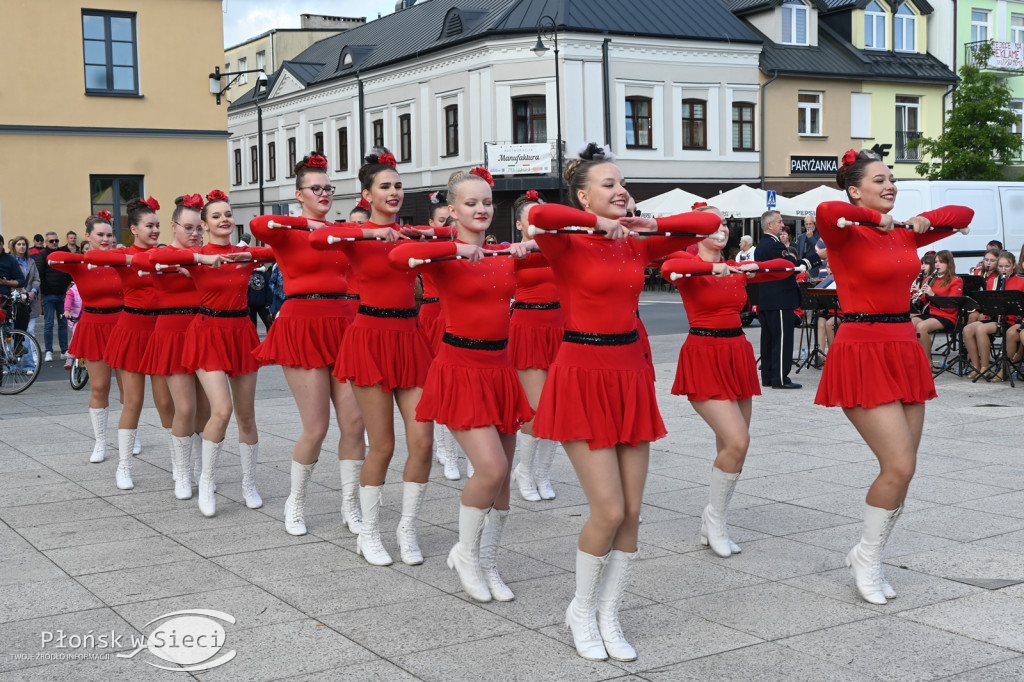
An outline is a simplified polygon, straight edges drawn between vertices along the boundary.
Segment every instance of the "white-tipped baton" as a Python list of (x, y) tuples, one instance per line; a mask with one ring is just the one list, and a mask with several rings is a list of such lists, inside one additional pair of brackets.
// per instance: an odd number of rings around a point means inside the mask
[[(414, 268), (424, 264), (426, 264), (446, 261), (463, 260), (469, 260), (465, 257), (456, 255), (454, 256), (447, 256), (425, 259), (410, 258), (408, 262), (410, 268)], [(485, 252), (482, 257), (489, 257), (510, 256), (513, 255), (507, 252)]]
[(332, 235), (327, 235), (327, 243), (332, 244), (345, 242), (366, 241), (383, 241), (383, 238), (377, 237), (368, 237), (364, 236), (360, 237), (339, 237)]
[(306, 219), (306, 226), (297, 226), (289, 225), (273, 221), (268, 221), (268, 229), (288, 229), (306, 231), (311, 232), (318, 228), (326, 225), (326, 223), (319, 222)]
[[(669, 237), (688, 237), (700, 239), (705, 239), (709, 238), (721, 241), (725, 239), (724, 233), (720, 231), (710, 234), (695, 234), (687, 232), (675, 231), (647, 232), (637, 231), (629, 231), (628, 236), (639, 237), (664, 236)], [(586, 234), (590, 235), (597, 234), (604, 234), (600, 230), (589, 228), (568, 228), (560, 230), (546, 230), (530, 225), (527, 230), (528, 236), (533, 237), (540, 234), (552, 234), (571, 235)]]
[[(844, 228), (848, 226), (866, 226), (876, 228), (881, 226), (877, 223), (862, 221), (853, 221), (843, 218), (839, 218), (836, 223), (839, 228)], [(933, 231), (955, 233), (966, 235), (970, 233), (970, 227), (959, 228), (944, 226), (931, 226), (928, 231)], [(913, 226), (907, 223), (899, 222), (893, 222), (894, 228), (899, 228), (913, 230)]]
[[(768, 268), (753, 270), (742, 271), (730, 274), (740, 274), (745, 275), (763, 273), (786, 272), (794, 272), (799, 273), (806, 272), (807, 268), (802, 264), (797, 266), (786, 268)], [(680, 279), (698, 276), (711, 276), (717, 274), (711, 270), (706, 272), (690, 273), (670, 273), (670, 281), (676, 281)]]

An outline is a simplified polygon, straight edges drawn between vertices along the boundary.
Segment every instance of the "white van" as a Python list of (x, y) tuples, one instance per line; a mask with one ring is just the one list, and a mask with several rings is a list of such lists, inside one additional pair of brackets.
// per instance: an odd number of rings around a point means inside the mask
[(946, 205), (961, 205), (971, 207), (976, 212), (968, 235), (953, 235), (921, 250), (921, 254), (929, 250), (949, 249), (956, 259), (957, 273), (968, 273), (984, 255), (987, 243), (992, 240), (1001, 241), (1005, 249), (1019, 256), (1024, 239), (1024, 182), (1000, 181), (899, 181), (896, 201), (892, 214), (896, 220), (905, 220), (926, 211)]

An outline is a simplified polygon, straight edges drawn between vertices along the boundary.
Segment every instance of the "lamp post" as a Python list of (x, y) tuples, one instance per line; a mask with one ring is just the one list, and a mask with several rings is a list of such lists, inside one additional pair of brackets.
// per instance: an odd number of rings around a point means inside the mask
[(543, 39), (547, 38), (553, 41), (554, 46), (555, 68), (556, 102), (556, 144), (557, 176), (559, 195), (559, 200), (563, 202), (563, 148), (562, 139), (560, 95), (560, 77), (558, 56), (559, 52), (557, 34), (557, 22), (549, 15), (543, 15), (537, 23), (537, 43), (531, 50), (538, 56), (543, 56), (549, 48), (544, 44)]
[(265, 215), (264, 192), (264, 142), (263, 129), (262, 110), (259, 97), (261, 89), (267, 95), (267, 75), (261, 71), (257, 77), (257, 81), (255, 95), (255, 101), (257, 113), (258, 160), (259, 204), (259, 215)]

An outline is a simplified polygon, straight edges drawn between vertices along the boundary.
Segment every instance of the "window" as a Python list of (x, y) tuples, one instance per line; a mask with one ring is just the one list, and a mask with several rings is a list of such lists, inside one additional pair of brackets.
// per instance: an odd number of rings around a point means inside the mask
[(459, 136), (458, 113), (458, 105), (449, 105), (444, 108), (445, 132), (445, 156), (455, 156), (459, 154)]
[(411, 121), (411, 114), (403, 114), (398, 117), (400, 138), (399, 153), (398, 162), (410, 162), (412, 158)]
[(324, 135), (322, 131), (314, 133), (314, 150), (322, 155), (324, 152)]
[(258, 182), (260, 174), (259, 171), (259, 150), (257, 145), (252, 145), (250, 148), (250, 160), (251, 170), (250, 183), (254, 184)]
[(513, 143), (542, 143), (547, 141), (546, 120), (546, 99), (542, 97), (522, 97), (513, 99)]
[(242, 184), (242, 153), (241, 149), (236, 149), (233, 151), (234, 161), (234, 174), (233, 185), (237, 186)]
[(340, 171), (349, 171), (349, 146), (347, 126), (338, 128), (338, 164), (337, 169)]
[(1010, 100), (1009, 107), (1015, 118), (1015, 122), (1011, 127), (1011, 132), (1018, 137), (1024, 136), (1024, 100), (1018, 99)]
[(626, 148), (652, 148), (652, 140), (651, 99), (642, 97), (628, 97), (625, 102), (626, 120)]
[(798, 0), (787, 0), (782, 7), (782, 44), (803, 45), (808, 45), (807, 31), (808, 8)]
[(895, 160), (920, 162), (920, 152), (918, 148), (910, 148), (909, 144), (911, 140), (919, 138), (923, 135), (919, 130), (919, 116), (920, 98), (916, 96), (896, 96), (896, 143)]
[[(247, 70), (247, 57), (242, 57), (238, 59), (238, 71), (243, 72)], [(248, 80), (248, 73), (241, 73), (238, 77), (237, 84), (242, 85), (247, 84)]]
[(384, 124), (383, 119), (376, 119), (372, 121), (372, 134), (373, 146), (378, 147), (384, 147)]
[(271, 181), (276, 180), (276, 143), (272, 141), (267, 144), (267, 179)]
[(288, 177), (290, 178), (295, 177), (294, 169), (297, 162), (296, 151), (296, 137), (291, 137), (287, 139), (288, 155)]
[(865, 9), (865, 48), (887, 50), (886, 31), (886, 19), (887, 15), (878, 2), (870, 2)]
[(872, 95), (868, 93), (852, 92), (850, 96), (850, 132), (851, 138), (871, 138), (871, 99)]
[(732, 145), (734, 151), (754, 151), (754, 122), (755, 104), (748, 102), (734, 102), (732, 106)]
[(971, 42), (989, 41), (989, 19), (990, 13), (984, 10), (972, 9), (971, 14)]
[(86, 93), (96, 95), (138, 95), (136, 17), (134, 13), (90, 11), (82, 11), (83, 44)]
[(706, 100), (692, 99), (682, 100), (682, 149), (706, 149)]
[(1024, 15), (1018, 14), (1012, 14), (1011, 17), (1010, 40), (1014, 43), (1024, 43)]
[(266, 51), (258, 51), (256, 54), (256, 67), (258, 70), (265, 71), (266, 69)]
[(822, 92), (798, 92), (798, 131), (799, 135), (816, 136), (822, 135), (821, 125), (822, 113)]
[(128, 227), (126, 205), (129, 200), (136, 197), (145, 196), (143, 185), (143, 176), (122, 176), (90, 175), (91, 215), (97, 215), (100, 210), (108, 210), (113, 217), (112, 224), (116, 242), (131, 245), (132, 235)]
[(894, 49), (897, 51), (916, 51), (916, 15), (905, 3), (899, 7), (894, 17), (894, 33), (893, 37)]

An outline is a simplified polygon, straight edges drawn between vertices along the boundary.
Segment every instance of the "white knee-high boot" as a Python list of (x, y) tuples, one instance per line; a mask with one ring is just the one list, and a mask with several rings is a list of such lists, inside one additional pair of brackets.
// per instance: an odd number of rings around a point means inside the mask
[(700, 533), (700, 541), (702, 545), (709, 546), (719, 557), (727, 557), (734, 553), (741, 553), (740, 548), (729, 538), (727, 526), (727, 509), (734, 492), (740, 473), (726, 473), (713, 466), (709, 494), (709, 503), (703, 511)]
[(106, 434), (109, 411), (109, 408), (90, 408), (89, 412), (94, 434), (95, 442), (93, 451), (90, 457), (90, 463), (99, 463), (105, 461), (107, 447)]
[(574, 598), (566, 610), (566, 625), (570, 628), (578, 654), (585, 659), (599, 661), (609, 658), (597, 622), (600, 586), (608, 555), (597, 557), (577, 549), (576, 560), (576, 589)]
[(515, 599), (515, 595), (499, 575), (496, 564), (497, 554), (503, 532), (509, 516), (509, 510), (500, 510), (492, 508), (488, 515), (480, 540), (480, 563), (487, 586), (493, 599), (497, 601), (511, 601)]
[(339, 460), (342, 499), (341, 504), (341, 512), (343, 522), (351, 533), (356, 534), (360, 532), (362, 524), (362, 517), (358, 494), (363, 460)]
[(174, 491), (175, 497), (180, 500), (186, 500), (192, 498), (191, 477), (192, 441), (191, 436), (181, 437), (172, 437), (172, 476), (175, 484)]
[(391, 565), (393, 560), (383, 545), (380, 533), (379, 518), (383, 486), (360, 486), (359, 493), (363, 519), (362, 527), (357, 539), (357, 553), (363, 556), (370, 565), (383, 566)]
[(134, 431), (134, 438), (132, 448), (132, 454), (137, 455), (141, 453), (142, 446), (140, 437), (138, 433), (137, 427)]
[(403, 481), (403, 495), (402, 514), (397, 529), (397, 537), (402, 561), (408, 565), (418, 565), (423, 563), (423, 557), (419, 547), (416, 526), (424, 498), (427, 484), (422, 483)]
[(222, 446), (223, 442), (215, 443), (204, 439), (202, 450), (202, 472), (199, 480), (198, 493), (198, 505), (202, 514), (207, 517), (213, 517), (216, 512), (216, 503), (213, 479), (216, 465)]
[(119, 462), (116, 470), (115, 477), (116, 484), (119, 489), (126, 490), (131, 489), (134, 487), (131, 475), (132, 463), (132, 449), (135, 441), (136, 429), (118, 429), (118, 446)]
[(446, 562), (449, 569), (455, 570), (466, 593), (474, 600), (480, 602), (492, 602), (492, 596), (482, 572), (480, 561), (480, 544), (489, 509), (481, 509), (460, 504), (459, 523), (459, 540), (450, 551)]
[(255, 477), (255, 468), (257, 463), (259, 443), (251, 444), (239, 443), (239, 447), (242, 475), (242, 487), (243, 497), (247, 507), (253, 510), (262, 507), (263, 502), (256, 488)]
[(513, 479), (523, 499), (527, 501), (540, 501), (541, 497), (534, 479), (535, 459), (540, 441), (533, 436), (520, 432), (517, 436), (517, 443), (519, 450), (519, 462), (514, 468), (512, 473)]
[(194, 453), (192, 465), (192, 477), (193, 485), (198, 486), (199, 480), (202, 470), (202, 459), (201, 457), (203, 437), (201, 432), (192, 434), (192, 452)]
[(886, 510), (868, 505), (865, 509), (864, 523), (861, 541), (851, 549), (847, 556), (846, 562), (856, 583), (858, 591), (864, 600), (870, 603), (881, 605), (888, 603), (882, 585), (884, 578), (882, 570), (881, 553), (901, 509)]
[(286, 531), (290, 534), (296, 536), (306, 535), (307, 531), (304, 519), (304, 509), (306, 490), (316, 462), (306, 465), (300, 463), (293, 460), (291, 463), (290, 472), (291, 483), (289, 496), (286, 500), (284, 510)]
[(458, 467), (458, 457), (457, 452), (454, 446), (454, 438), (445, 425), (434, 423), (434, 444), (437, 461), (443, 465), (443, 473), (446, 479), (451, 480), (458, 480), (462, 477)]
[(634, 564), (638, 556), (638, 552), (628, 553), (612, 550), (606, 563), (600, 587), (597, 620), (602, 640), (609, 657), (614, 660), (623, 661), (636, 661), (637, 655), (635, 650), (626, 640), (619, 621), (619, 606), (628, 586)]
[(537, 439), (538, 443), (534, 471), (534, 480), (541, 499), (546, 500), (555, 499), (556, 495), (550, 480), (550, 472), (556, 452), (557, 443), (547, 439)]

